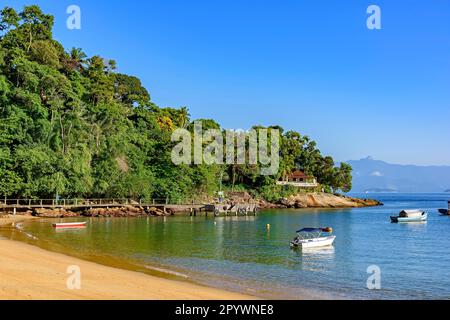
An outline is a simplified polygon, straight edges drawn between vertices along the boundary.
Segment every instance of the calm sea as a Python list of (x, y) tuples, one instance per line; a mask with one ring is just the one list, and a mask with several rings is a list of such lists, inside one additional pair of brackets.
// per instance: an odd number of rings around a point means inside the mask
[[(93, 260), (137, 270), (186, 280), (235, 291), (271, 298), (297, 299), (303, 297), (309, 298), (360, 299), (450, 299), (450, 217), (438, 215), (437, 209), (447, 207), (450, 194), (370, 194), (372, 198), (382, 201), (385, 205), (381, 207), (337, 210), (331, 209), (272, 210), (261, 212), (257, 217), (194, 217), (89, 219), (88, 229), (75, 231), (55, 231), (49, 225), (56, 220), (43, 220), (18, 225), (21, 230), (10, 233), (9, 237), (26, 239), (40, 246)], [(299, 227), (332, 227), (337, 238), (334, 247), (305, 251), (289, 249), (289, 244)], [(422, 208), (429, 212), (428, 223), (392, 224), (389, 217), (398, 213), (402, 209)], [(378, 266), (381, 271), (381, 290), (367, 290), (368, 266)]]

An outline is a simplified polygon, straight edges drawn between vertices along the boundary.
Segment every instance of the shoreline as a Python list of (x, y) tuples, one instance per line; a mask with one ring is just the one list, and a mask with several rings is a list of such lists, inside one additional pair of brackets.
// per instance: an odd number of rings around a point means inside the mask
[[(247, 192), (234, 192), (230, 194), (230, 199), (222, 204), (213, 203), (218, 206), (226, 205), (230, 206), (241, 205), (254, 205), (259, 210), (282, 209), (302, 209), (306, 208), (323, 209), (333, 209), (356, 208), (382, 206), (382, 202), (372, 199), (351, 197), (346, 195), (334, 194), (322, 192), (308, 192), (293, 194), (287, 197), (274, 202), (269, 202), (263, 199), (256, 199)], [(29, 216), (41, 218), (69, 218), (84, 217), (88, 218), (93, 217), (146, 217), (150, 216), (157, 217), (179, 215), (188, 213), (189, 209), (164, 208), (164, 209), (148, 206), (144, 206), (136, 203), (122, 206), (112, 206), (105, 208), (92, 208), (85, 210), (81, 210), (67, 209), (62, 207), (54, 208), (41, 208), (23, 207), (17, 215)], [(6, 216), (13, 217), (12, 212), (6, 212)], [(4, 219), (0, 214), (0, 220)]]
[[(112, 267), (50, 251), (22, 242), (0, 238), (0, 296), (0, 300), (130, 300), (258, 300), (258, 297), (217, 289), (183, 281), (167, 279), (138, 272)], [(70, 266), (79, 266), (81, 273), (81, 290), (69, 290), (66, 285), (69, 275), (66, 270)]]
[[(140, 272), (109, 266), (83, 259), (44, 249), (28, 243), (0, 237), (0, 300), (258, 300), (258, 297), (209, 287), (186, 281), (168, 279)], [(70, 266), (79, 266), (81, 273), (81, 290), (71, 290), (67, 288), (67, 282), (69, 275), (66, 270)], [(29, 220), (35, 220), (40, 218), (25, 216), (8, 216), (0, 218), (0, 227)]]
[[(0, 273), (2, 277), (0, 281), (0, 300), (151, 300), (238, 300), (247, 301), (280, 299), (276, 296), (267, 296), (254, 290), (247, 292), (241, 290), (225, 289), (206, 283), (198, 282), (177, 271), (150, 265), (141, 266), (109, 257), (100, 259), (75, 253), (67, 253), (56, 247), (34, 243), (37, 238), (31, 239), (30, 235), (14, 226), (17, 223), (32, 221), (48, 220), (44, 218), (28, 216), (12, 216), (6, 217), (0, 217)], [(76, 291), (64, 290), (68, 275), (65, 268), (70, 265), (78, 265), (84, 269), (89, 269), (90, 287), (86, 290)], [(328, 300), (333, 298), (322, 292), (307, 291), (294, 298), (298, 300)], [(2, 230), (2, 226), (18, 231), (21, 236), (17, 237), (9, 233), (6, 228)], [(122, 282), (126, 284), (120, 294), (114, 293), (115, 288), (122, 286)], [(14, 259), (5, 265), (5, 256)], [(118, 280), (113, 283), (107, 283), (105, 279), (112, 279)], [(54, 295), (48, 294), (42, 295), (43, 292), (58, 292)], [(22, 287), (23, 282), (33, 288)], [(13, 273), (13, 269), (18, 269), (22, 272)], [(93, 284), (99, 290), (92, 290)], [(26, 280), (18, 282), (23, 276)], [(43, 286), (43, 280), (49, 281)], [(52, 261), (51, 266), (47, 261)], [(35, 274), (31, 279), (30, 274)], [(54, 281), (59, 278), (58, 283)], [(108, 292), (106, 296), (103, 291)], [(65, 265), (64, 269), (61, 264)]]

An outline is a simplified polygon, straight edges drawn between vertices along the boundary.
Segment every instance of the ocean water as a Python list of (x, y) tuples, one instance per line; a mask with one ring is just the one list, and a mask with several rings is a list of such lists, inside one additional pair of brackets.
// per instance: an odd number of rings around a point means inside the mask
[[(60, 251), (100, 262), (230, 290), (272, 298), (296, 299), (300, 298), (353, 299), (450, 299), (450, 217), (438, 215), (437, 209), (447, 207), (450, 194), (371, 194), (370, 197), (382, 201), (385, 205), (380, 207), (349, 209), (326, 209), (272, 210), (264, 211), (255, 217), (193, 217), (185, 216), (162, 218), (151, 218), (71, 219), (89, 221), (88, 227), (83, 230), (55, 231), (50, 224), (53, 220), (42, 220), (20, 224), (8, 237), (25, 240), (52, 250)], [(299, 227), (332, 227), (337, 238), (333, 247), (307, 250), (290, 250), (289, 244)], [(389, 218), (401, 210), (416, 208), (429, 211), (429, 219), (426, 223), (392, 224)], [(381, 290), (371, 290), (367, 288), (369, 266), (378, 266), (381, 271)]]

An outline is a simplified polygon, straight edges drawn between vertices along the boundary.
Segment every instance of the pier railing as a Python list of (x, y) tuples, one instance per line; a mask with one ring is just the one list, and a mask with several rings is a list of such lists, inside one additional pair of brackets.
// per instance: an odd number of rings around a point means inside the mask
[(131, 205), (134, 206), (143, 205), (147, 206), (152, 205), (191, 205), (196, 204), (194, 200), (189, 201), (175, 200), (172, 201), (168, 198), (147, 200), (127, 198), (116, 198), (82, 199), (78, 198), (64, 199), (8, 199), (2, 198), (0, 201), (0, 207), (69, 207), (67, 206), (75, 207), (98, 206), (105, 206), (107, 205), (112, 206), (116, 205), (121, 206)]
[(127, 206), (138, 207), (155, 207), (161, 209), (166, 213), (166, 209), (172, 209), (188, 211), (194, 216), (199, 212), (214, 212), (215, 215), (223, 214), (228, 215), (235, 215), (252, 213), (256, 215), (258, 204), (241, 204), (229, 205), (209, 203), (197, 203), (193, 200), (189, 201), (172, 201), (168, 198), (164, 199), (139, 200), (127, 198), (112, 198), (90, 199), (81, 199), (77, 198), (71, 199), (6, 199), (4, 198), (0, 200), (0, 210), (4, 211), (12, 211), (14, 215), (19, 211), (38, 209), (64, 209), (77, 211), (78, 210), (98, 208), (129, 207)]

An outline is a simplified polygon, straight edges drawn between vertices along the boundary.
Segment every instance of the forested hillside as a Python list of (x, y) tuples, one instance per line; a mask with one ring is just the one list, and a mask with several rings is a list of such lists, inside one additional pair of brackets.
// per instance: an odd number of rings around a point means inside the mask
[[(277, 176), (260, 176), (255, 165), (174, 165), (171, 160), (171, 151), (174, 145), (170, 137), (175, 128), (192, 128), (188, 108), (160, 108), (152, 101), (150, 94), (137, 77), (116, 72), (117, 65), (114, 60), (98, 56), (87, 57), (81, 48), (67, 50), (52, 37), (53, 17), (44, 13), (36, 6), (27, 6), (20, 13), (10, 8), (2, 9), (0, 19), (0, 197), (16, 198), (97, 197), (169, 198), (180, 200), (203, 194), (211, 195), (220, 189), (244, 189), (269, 200), (273, 200), (295, 190), (274, 185), (280, 176), (297, 168), (314, 175), (326, 190), (339, 190), (348, 191), (351, 187), (351, 167), (343, 163), (337, 169), (332, 158), (322, 156), (314, 141), (296, 132), (281, 132), (280, 168)], [(213, 119), (203, 122), (204, 129), (221, 127)]]

